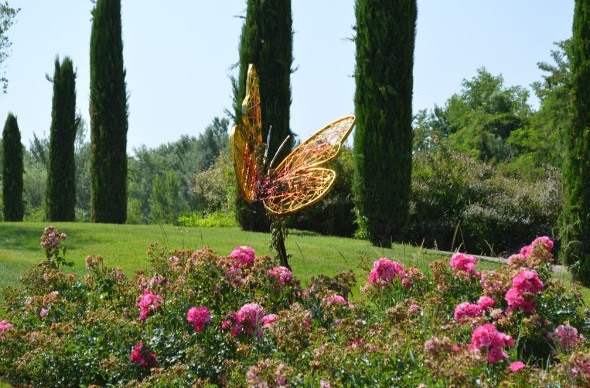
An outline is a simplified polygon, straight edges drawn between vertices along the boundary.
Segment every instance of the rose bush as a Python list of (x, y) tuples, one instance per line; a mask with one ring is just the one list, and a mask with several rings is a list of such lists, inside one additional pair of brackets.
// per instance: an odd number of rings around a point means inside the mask
[(537, 239), (495, 270), (477, 270), (477, 259), (462, 253), (431, 263), (429, 274), (382, 257), (363, 275), (362, 296), (351, 295), (357, 277), (349, 271), (330, 278), (322, 275), (312, 278), (304, 288), (296, 277), (268, 256), (256, 256), (251, 247), (239, 247), (227, 256), (218, 256), (208, 249), (196, 251), (170, 250), (154, 245), (149, 248), (150, 267), (129, 277), (119, 268), (107, 268), (100, 256), (86, 258), (88, 274), (82, 278), (60, 271), (64, 263), (61, 234), (53, 227), (47, 231), (46, 259), (23, 275), (19, 285), (4, 289), (0, 312), (0, 378), (18, 386), (223, 386), (326, 387), (349, 386), (582, 386), (590, 383), (589, 313), (576, 290), (569, 290), (551, 276), (552, 244), (548, 238)]

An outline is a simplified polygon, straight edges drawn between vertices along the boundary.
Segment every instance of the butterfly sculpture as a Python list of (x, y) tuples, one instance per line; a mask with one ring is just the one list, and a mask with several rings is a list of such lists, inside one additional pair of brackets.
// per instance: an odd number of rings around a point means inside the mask
[[(239, 189), (244, 199), (249, 202), (260, 200), (271, 214), (282, 216), (292, 214), (321, 200), (329, 191), (335, 182), (336, 172), (324, 166), (339, 155), (343, 143), (352, 130), (356, 120), (353, 115), (343, 117), (325, 126), (291, 152), (276, 168), (272, 169), (272, 162), (268, 166), (264, 155), (266, 146), (262, 143), (262, 121), (259, 85), (255, 65), (249, 64), (246, 86), (247, 94), (243, 101), (243, 124), (234, 126), (231, 134), (232, 152)], [(263, 171), (268, 167), (268, 173)]]

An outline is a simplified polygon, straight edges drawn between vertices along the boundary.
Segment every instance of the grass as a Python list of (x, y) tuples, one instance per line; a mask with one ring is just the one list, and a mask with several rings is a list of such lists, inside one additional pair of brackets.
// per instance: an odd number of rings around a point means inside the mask
[[(56, 222), (52, 224), (68, 235), (66, 259), (74, 262), (73, 273), (86, 274), (84, 259), (91, 254), (103, 256), (106, 265), (112, 267), (120, 266), (129, 274), (149, 266), (146, 253), (150, 244), (156, 242), (171, 249), (198, 249), (208, 246), (220, 255), (227, 255), (238, 245), (249, 245), (260, 255), (275, 256), (269, 248), (270, 233), (244, 232), (237, 227), (177, 227), (169, 225), (128, 225)], [(305, 283), (311, 276), (321, 274), (332, 276), (346, 270), (353, 270), (359, 276), (367, 276), (359, 267), (369, 268), (376, 259), (384, 257), (401, 262), (404, 266), (411, 265), (425, 271), (432, 260), (448, 256), (443, 253), (406, 245), (395, 245), (390, 249), (374, 247), (368, 241), (319, 235), (310, 232), (290, 230), (286, 242), (287, 251), (292, 255), (290, 261), (294, 274)], [(9, 223), (0, 223), (0, 289), (17, 283), (21, 274), (43, 259), (43, 252), (39, 244), (41, 235), (46, 224), (39, 222)], [(499, 264), (480, 261), (478, 270), (497, 268)], [(563, 282), (569, 283), (569, 274), (565, 273), (558, 276)], [(585, 299), (590, 295), (589, 289), (582, 289)]]
[[(84, 259), (89, 255), (101, 255), (109, 267), (120, 266), (129, 274), (148, 266), (146, 253), (150, 244), (155, 242), (173, 249), (199, 249), (207, 245), (220, 255), (228, 255), (235, 246), (246, 245), (253, 247), (258, 255), (275, 255), (269, 248), (270, 233), (245, 232), (236, 227), (223, 228), (211, 227), (183, 227), (148, 225), (124, 225), (81, 223), (58, 223), (52, 223), (62, 232), (69, 234), (65, 244), (67, 248), (66, 259), (74, 262), (73, 273), (85, 274)], [(386, 257), (400, 261), (406, 264), (412, 264), (424, 270), (430, 261), (441, 256), (434, 253), (428, 253), (418, 248), (398, 244), (391, 249), (375, 248), (366, 241), (353, 239), (323, 236), (303, 231), (291, 230), (286, 241), (287, 251), (292, 255), (290, 262), (294, 272), (300, 279), (307, 280), (311, 275), (325, 274), (331, 276), (346, 270), (358, 270), (359, 265), (363, 263), (370, 265), (377, 258)], [(0, 288), (16, 283), (20, 275), (33, 265), (43, 259), (43, 252), (39, 244), (41, 235), (47, 223), (28, 223), (0, 223)]]

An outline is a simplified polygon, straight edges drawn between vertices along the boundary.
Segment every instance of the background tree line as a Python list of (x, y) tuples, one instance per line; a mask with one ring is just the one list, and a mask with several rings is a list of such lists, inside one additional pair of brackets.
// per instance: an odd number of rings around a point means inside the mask
[[(564, 160), (563, 135), (570, 124), (568, 98), (571, 91), (569, 49), (569, 41), (563, 41), (552, 51), (553, 63), (539, 63), (545, 75), (532, 87), (540, 102), (537, 111), (531, 107), (527, 90), (520, 86), (505, 86), (502, 76), (490, 74), (485, 68), (478, 69), (473, 77), (464, 81), (459, 92), (450, 97), (443, 105), (414, 114), (413, 169), (408, 241), (453, 250), (461, 245), (472, 251), (488, 253), (508, 252), (537, 234), (556, 235), (562, 195), (560, 170)], [(182, 136), (178, 141), (150, 149), (140, 146), (128, 160), (128, 223), (178, 223), (181, 215), (194, 212), (201, 216), (221, 211), (231, 215), (235, 211), (233, 202), (234, 184), (228, 137), (230, 118), (215, 118), (199, 137)], [(352, 190), (353, 175), (352, 150), (348, 147), (331, 167), (337, 170), (338, 178), (333, 191), (320, 203), (289, 219), (288, 226), (329, 234), (366, 237), (365, 225), (355, 208)], [(49, 140), (35, 136), (24, 150), (24, 204), (25, 220), (41, 220), (44, 216)], [(85, 122), (78, 124), (75, 149), (76, 181), (76, 220), (90, 221), (90, 177), (88, 129)]]
[[(177, 223), (179, 216), (186, 212), (198, 210), (202, 215), (210, 209), (201, 205), (193, 193), (194, 175), (209, 170), (221, 154), (227, 156), (229, 152), (228, 119), (215, 117), (210, 125), (198, 137), (182, 136), (178, 141), (150, 149), (144, 146), (134, 149), (134, 155), (128, 157), (129, 172), (127, 183), (129, 188), (128, 223)], [(22, 147), (23, 159), (23, 209), (24, 219), (28, 221), (39, 221), (46, 220), (46, 200), (48, 176), (47, 167), (49, 161), (50, 145), (49, 138), (35, 136), (26, 147)], [(75, 221), (87, 222), (91, 221), (90, 190), (91, 192), (90, 146), (87, 124), (78, 115), (74, 150), (76, 194), (75, 203)]]
[[(416, 14), (416, 0), (357, 0), (355, 6), (357, 21), (356, 30), (355, 108), (358, 120), (355, 136), (353, 170), (344, 163), (340, 166), (343, 177), (352, 176), (352, 192), (346, 186), (333, 192), (349, 210), (334, 213), (339, 219), (329, 225), (357, 223), (356, 235), (368, 237), (374, 245), (389, 246), (393, 240), (490, 253), (512, 251), (540, 233), (556, 237), (562, 205), (561, 232), (565, 249), (584, 263), (586, 273), (590, 270), (587, 236), (589, 199), (587, 181), (588, 166), (587, 79), (587, 21), (590, 5), (584, 0), (576, 1), (573, 40), (560, 43), (553, 54), (554, 64), (538, 64), (546, 74), (533, 88), (541, 107), (535, 111), (528, 102), (529, 92), (521, 86), (505, 86), (502, 76), (490, 74), (483, 66), (474, 77), (463, 81), (460, 92), (450, 97), (443, 106), (418, 112), (412, 125), (411, 93)], [(204, 146), (198, 152), (212, 157), (198, 169), (187, 165), (184, 158), (192, 152), (196, 139), (186, 138), (151, 151), (139, 148), (133, 160), (126, 156), (127, 103), (120, 31), (120, 0), (99, 0), (94, 10), (91, 43), (91, 200), (90, 217), (97, 222), (146, 222), (178, 222), (180, 214), (192, 208), (206, 214), (214, 206), (229, 213), (232, 208), (225, 199), (214, 201), (206, 189), (208, 180), (215, 180), (218, 196), (230, 196), (232, 183), (224, 151), (229, 121), (217, 127), (224, 128), (198, 139)], [(275, 7), (274, 3), (249, 1), (239, 47), (239, 76), (234, 85), (235, 106), (232, 121), (239, 122), (247, 64), (254, 63), (259, 67), (264, 139), (272, 124), (278, 129), (270, 142), (271, 154), (289, 132), (290, 80), (292, 57), (292, 22), (290, 6)], [(259, 230), (268, 227), (260, 204), (250, 206), (239, 202), (233, 207), (238, 221), (244, 229)], [(302, 228), (323, 229), (303, 212), (287, 222)], [(7, 122), (5, 138), (12, 138), (15, 126)], [(347, 227), (327, 233), (351, 233)], [(46, 200), (50, 219), (52, 199)], [(295, 144), (290, 142), (283, 152), (287, 153)], [(51, 180), (46, 193), (53, 193)]]

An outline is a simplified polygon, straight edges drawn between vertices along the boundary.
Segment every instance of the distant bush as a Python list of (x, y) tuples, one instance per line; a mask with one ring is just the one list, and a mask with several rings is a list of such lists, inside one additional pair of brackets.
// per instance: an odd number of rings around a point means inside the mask
[(443, 149), (435, 153), (427, 153), (419, 152), (414, 155), (414, 166), (412, 186), (411, 221), (410, 235), (412, 242), (429, 246), (436, 245), (439, 249), (452, 250), (460, 246), (472, 253), (499, 254), (516, 250), (525, 243), (540, 235), (556, 236), (557, 216), (560, 212), (562, 195), (559, 175), (555, 173), (547, 173), (544, 179), (529, 182), (513, 177), (504, 177), (496, 167), (448, 150)]
[(235, 178), (233, 168), (233, 159), (230, 153), (225, 152), (220, 154), (209, 169), (193, 175), (193, 184), (191, 193), (192, 201), (195, 205), (196, 212), (200, 214), (212, 214), (218, 212), (226, 213), (234, 210), (235, 184)]
[(235, 218), (235, 213), (229, 212), (218, 211), (208, 214), (201, 214), (196, 212), (186, 213), (180, 216), (177, 223), (179, 226), (190, 227), (229, 227), (238, 226), (237, 222)]

